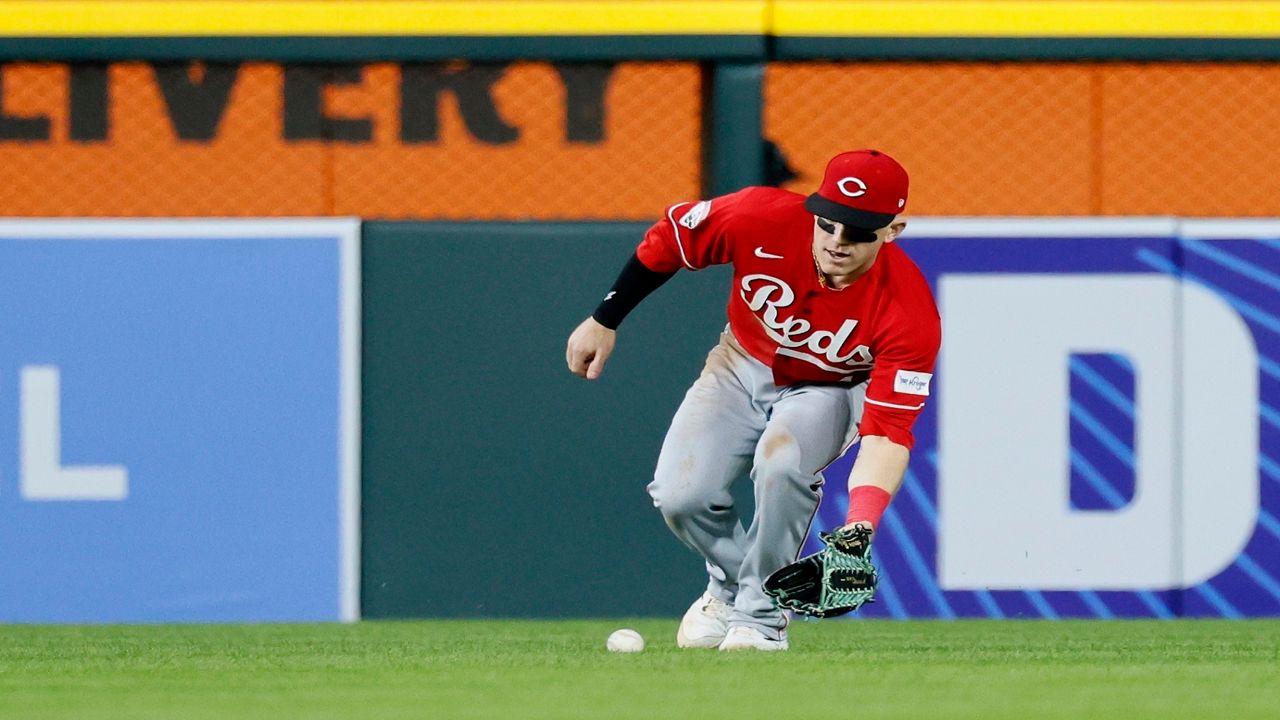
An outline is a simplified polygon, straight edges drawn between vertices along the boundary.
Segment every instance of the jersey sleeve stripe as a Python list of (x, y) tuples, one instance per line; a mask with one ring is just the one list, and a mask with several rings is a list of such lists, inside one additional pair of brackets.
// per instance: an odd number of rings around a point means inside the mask
[(674, 217), (674, 212), (679, 207), (691, 204), (687, 202), (674, 205), (667, 211), (668, 218), (672, 225), (676, 241), (681, 257), (682, 261), (687, 268), (691, 270), (698, 270), (688, 261), (681, 237), (680, 226)]
[(908, 410), (919, 410), (924, 407), (924, 403), (912, 406), (889, 403), (866, 398), (865, 402), (875, 405), (897, 409)]

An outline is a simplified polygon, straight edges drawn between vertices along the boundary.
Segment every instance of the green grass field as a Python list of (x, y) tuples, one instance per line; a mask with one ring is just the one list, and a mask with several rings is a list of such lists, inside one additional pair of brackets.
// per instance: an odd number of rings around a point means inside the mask
[[(674, 644), (675, 619), (619, 621), (468, 621), (366, 622), (354, 625), (102, 626), (0, 626), (0, 719), (94, 718), (286, 720), (297, 718), (725, 718), (1020, 718), (1280, 718), (1280, 621), (1119, 621), (797, 622), (792, 625), (792, 651), (778, 654), (678, 650)], [(623, 625), (643, 632), (650, 646), (640, 654), (612, 654), (603, 649), (606, 634)]]

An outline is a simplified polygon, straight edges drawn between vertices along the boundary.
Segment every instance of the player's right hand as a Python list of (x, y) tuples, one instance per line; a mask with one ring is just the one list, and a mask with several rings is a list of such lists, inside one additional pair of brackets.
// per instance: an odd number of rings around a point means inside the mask
[(612, 352), (616, 341), (616, 331), (603, 326), (592, 317), (588, 317), (571, 334), (567, 342), (566, 359), (569, 370), (576, 375), (591, 380), (597, 379), (603, 371), (605, 363)]

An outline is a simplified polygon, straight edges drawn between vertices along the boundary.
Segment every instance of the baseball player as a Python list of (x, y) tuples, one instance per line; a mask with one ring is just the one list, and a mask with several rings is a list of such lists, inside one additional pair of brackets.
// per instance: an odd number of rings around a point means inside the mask
[[(647, 233), (598, 308), (568, 338), (566, 358), (570, 371), (588, 379), (598, 379), (615, 346), (616, 329), (628, 312), (681, 268), (692, 270), (725, 263), (733, 265), (727, 326), (672, 420), (648, 492), (674, 534), (704, 557), (710, 582), (683, 617), (676, 638), (680, 647), (787, 650), (786, 615), (764, 592), (764, 579), (796, 559), (821, 498), (822, 470), (854, 442), (861, 442), (849, 479), (849, 511), (844, 529), (860, 528), (867, 540), (902, 481), (913, 442), (912, 427), (926, 401), (940, 339), (940, 320), (927, 280), (895, 242), (904, 229), (909, 176), (897, 161), (876, 149), (840, 153), (828, 162), (820, 188), (808, 197), (775, 188), (753, 187), (707, 201), (675, 203)], [(729, 486), (746, 475), (754, 482), (755, 514), (744, 528), (734, 505)]]

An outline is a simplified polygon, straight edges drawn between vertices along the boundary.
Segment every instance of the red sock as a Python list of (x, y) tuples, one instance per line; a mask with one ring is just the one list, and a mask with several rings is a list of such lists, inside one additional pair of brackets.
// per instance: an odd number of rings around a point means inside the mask
[(846, 525), (858, 522), (868, 522), (873, 530), (876, 529), (883, 513), (891, 500), (891, 495), (881, 488), (868, 485), (852, 487), (849, 492), (849, 507), (846, 519)]

